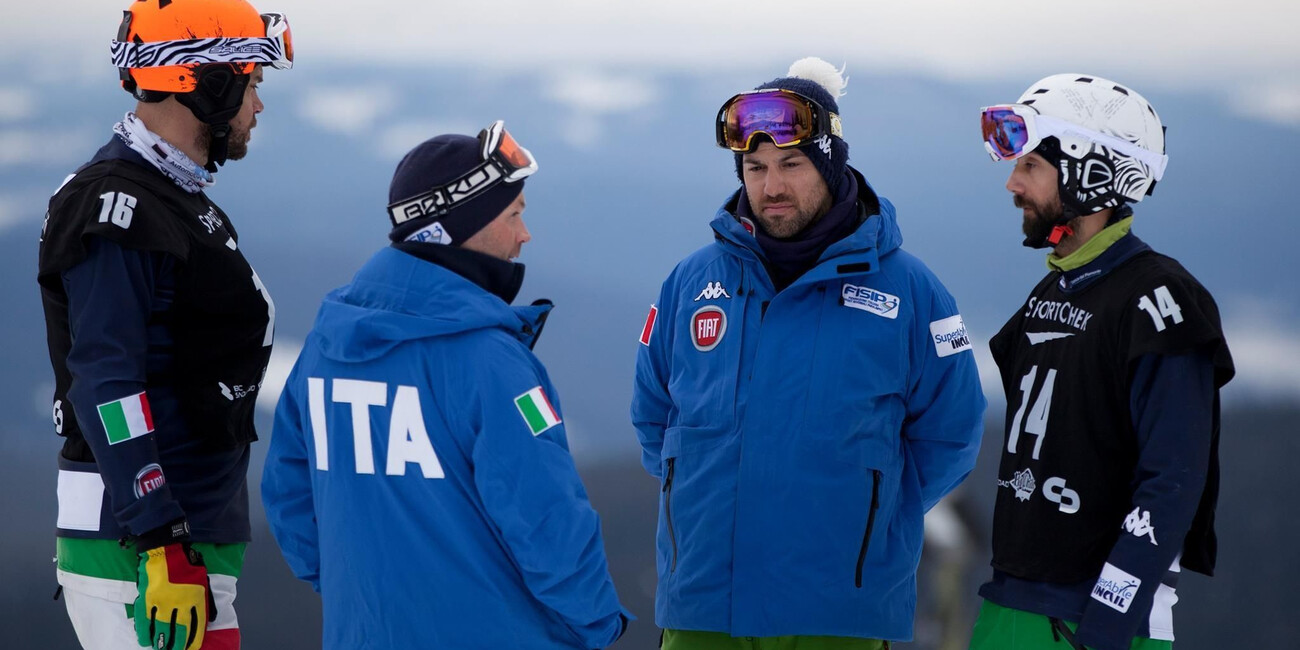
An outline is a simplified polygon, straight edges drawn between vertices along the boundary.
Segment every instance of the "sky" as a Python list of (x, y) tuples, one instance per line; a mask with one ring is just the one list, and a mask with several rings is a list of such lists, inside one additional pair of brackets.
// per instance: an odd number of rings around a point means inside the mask
[[(1292, 33), (1300, 18), (1300, 4), (1287, 0), (1239, 0), (1231, 3), (1205, 0), (1114, 0), (995, 3), (965, 0), (916, 0), (907, 2), (852, 0), (794, 3), (787, 0), (564, 0), (496, 0), (490, 2), (395, 0), (369, 5), (328, 0), (261, 0), (258, 9), (288, 14), (301, 60), (312, 66), (336, 63), (428, 63), (501, 69), (573, 70), (649, 66), (699, 72), (815, 54), (833, 62), (851, 63), (851, 70), (886, 70), (959, 80), (1041, 76), (1073, 67), (1108, 71), (1117, 81), (1141, 88), (1212, 87), (1246, 114), (1300, 125), (1300, 41)], [(25, 53), (35, 75), (98, 74), (125, 1), (54, 0), (40, 3), (10, 3), (0, 27), (0, 52)], [(0, 93), (0, 118), (23, 102)], [(72, 57), (79, 65), (47, 65), (55, 52)]]

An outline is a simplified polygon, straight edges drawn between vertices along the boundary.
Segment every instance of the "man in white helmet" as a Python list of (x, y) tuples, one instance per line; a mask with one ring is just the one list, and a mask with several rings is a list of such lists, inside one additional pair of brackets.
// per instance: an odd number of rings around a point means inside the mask
[(924, 514), (970, 473), (978, 450), (985, 404), (968, 336), (954, 299), (924, 263), (903, 250), (894, 207), (849, 164), (837, 101), (845, 84), (838, 69), (812, 57), (796, 62), (786, 75), (728, 99), (717, 114), (717, 144), (731, 151), (741, 183), (711, 219), (710, 243), (678, 264), (666, 281), (641, 333), (632, 414), (648, 472), (661, 481), (656, 623), (664, 629), (663, 649), (874, 650), (911, 639)]
[(979, 590), (985, 600), (974, 628), (972, 650), (1036, 650), (1041, 648), (1168, 649), (1174, 637), (1172, 611), (1181, 568), (1211, 575), (1215, 561), (1214, 511), (1218, 489), (1219, 389), (1233, 377), (1233, 365), (1213, 298), (1177, 261), (1157, 253), (1130, 231), (1134, 216), (1130, 205), (1149, 195), (1166, 167), (1164, 130), (1153, 107), (1134, 90), (1095, 76), (1061, 74), (1034, 83), (1016, 103), (983, 108), (982, 126), (986, 149), (994, 159), (1016, 161), (1006, 186), (1023, 215), (1025, 246), (1054, 249), (1047, 257), (1048, 273), (989, 344), (1007, 392), (1006, 437), (1002, 447), (993, 530), (993, 578)]

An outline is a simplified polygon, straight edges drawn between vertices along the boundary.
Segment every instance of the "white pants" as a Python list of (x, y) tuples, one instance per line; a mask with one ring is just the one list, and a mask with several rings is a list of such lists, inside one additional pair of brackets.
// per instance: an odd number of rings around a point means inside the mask
[[(141, 646), (137, 641), (133, 619), (127, 616), (126, 604), (81, 591), (65, 584), (63, 594), (69, 616), (80, 644), (84, 650), (139, 650), (149, 646)], [(208, 625), (203, 646), (204, 650), (240, 650), (240, 637), (237, 620), (233, 606), (235, 594), (235, 579), (229, 576), (211, 575), (210, 579), (218, 609), (217, 619)]]
[(125, 604), (104, 599), (65, 588), (63, 594), (68, 613), (79, 642), (84, 650), (137, 650), (148, 647), (138, 644), (132, 618), (127, 617)]

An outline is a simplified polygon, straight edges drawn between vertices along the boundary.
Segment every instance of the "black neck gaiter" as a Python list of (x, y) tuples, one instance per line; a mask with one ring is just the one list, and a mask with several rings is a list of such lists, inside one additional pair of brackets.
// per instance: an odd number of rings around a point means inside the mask
[(444, 268), (457, 274), (498, 297), (508, 304), (516, 297), (522, 284), (525, 268), (523, 264), (503, 260), (475, 251), (453, 246), (414, 241), (402, 241), (391, 244), (394, 248)]
[[(759, 225), (755, 230), (755, 236), (766, 257), (766, 266), (777, 292), (782, 291), (815, 265), (824, 251), (831, 245), (854, 232), (861, 222), (858, 206), (858, 182), (852, 171), (845, 169), (846, 178), (840, 183), (839, 191), (830, 210), (807, 228), (788, 239), (777, 239), (772, 237)], [(749, 219), (757, 225), (758, 221), (754, 217), (743, 186), (736, 209), (738, 216)]]

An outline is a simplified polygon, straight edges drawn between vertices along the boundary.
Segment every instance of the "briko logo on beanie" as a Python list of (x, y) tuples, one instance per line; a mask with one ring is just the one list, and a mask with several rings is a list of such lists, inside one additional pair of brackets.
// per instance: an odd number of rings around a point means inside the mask
[[(428, 140), (408, 153), (398, 165), (389, 194), (389, 217), (395, 228), (417, 218), (440, 217), (485, 194), (501, 183), (517, 183), (537, 171), (537, 160), (508, 133), (505, 121), (497, 120), (478, 134), (478, 161), (448, 182), (420, 188), (412, 187), (422, 177), (445, 175), (448, 169), (422, 169), (448, 165), (454, 174), (456, 158), (464, 165), (464, 151), (454, 151), (456, 145), (450, 142), (438, 152), (420, 150), (435, 147), (441, 137)], [(405, 185), (409, 190), (398, 191)]]
[(452, 134), (438, 136), (416, 146), (399, 163), (390, 185), (388, 212), (393, 229), (389, 238), (399, 241), (428, 226), (436, 219), (446, 231), (446, 238), (452, 242), (461, 243), (499, 215), (522, 191), (524, 180), (539, 168), (536, 159), (505, 130), (503, 121), (499, 120), (480, 132), (477, 138)]

